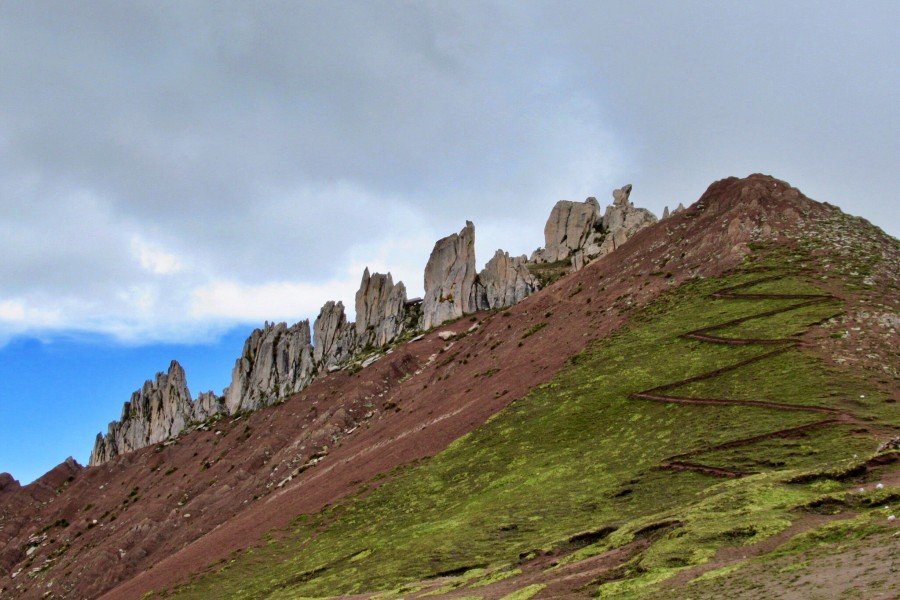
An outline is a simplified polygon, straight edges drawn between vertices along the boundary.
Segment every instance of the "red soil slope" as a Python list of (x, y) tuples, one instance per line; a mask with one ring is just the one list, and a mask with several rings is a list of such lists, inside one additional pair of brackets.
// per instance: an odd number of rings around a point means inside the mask
[[(164, 589), (236, 550), (257, 543), (265, 532), (287, 525), (297, 514), (315, 512), (393, 468), (432, 455), (556, 373), (570, 356), (621, 326), (631, 307), (645, 303), (666, 289), (691, 277), (716, 275), (740, 263), (752, 238), (789, 241), (792, 232), (834, 213), (834, 208), (810, 200), (786, 183), (761, 175), (717, 181), (687, 210), (638, 233), (619, 249), (504, 312), (481, 313), (437, 329), (456, 331), (462, 337), (444, 343), (433, 330), (420, 340), (402, 345), (359, 373), (333, 373), (281, 404), (184, 433), (174, 442), (142, 449), (93, 468), (59, 467), (29, 487), (5, 486), (0, 492), (0, 587), (4, 597), (41, 598), (48, 592), (59, 598), (137, 598), (150, 589)], [(543, 323), (535, 334), (524, 335)]]

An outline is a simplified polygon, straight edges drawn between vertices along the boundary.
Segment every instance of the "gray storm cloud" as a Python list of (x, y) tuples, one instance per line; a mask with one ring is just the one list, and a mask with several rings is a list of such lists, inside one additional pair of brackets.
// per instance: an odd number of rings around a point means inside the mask
[(432, 241), (472, 218), (479, 228), (478, 253), (483, 262), (498, 246), (521, 254), (540, 244), (543, 220), (557, 198), (606, 197), (614, 186), (634, 182), (636, 202), (654, 209), (694, 200), (713, 179), (762, 171), (787, 179), (812, 196), (866, 216), (896, 235), (898, 132), (897, 6), (871, 2), (864, 11), (838, 4), (605, 3), (209, 2), (5, 2), (0, 5), (0, 234), (5, 254), (0, 266), (0, 335), (85, 329), (124, 338), (178, 339), (209, 335), (235, 322), (307, 316), (331, 296), (349, 300), (363, 266), (390, 268), (415, 291)]

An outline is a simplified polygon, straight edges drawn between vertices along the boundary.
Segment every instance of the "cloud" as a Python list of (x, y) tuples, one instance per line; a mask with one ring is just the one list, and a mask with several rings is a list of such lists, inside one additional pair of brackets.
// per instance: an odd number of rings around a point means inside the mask
[(663, 206), (693, 201), (714, 178), (763, 170), (792, 181), (814, 197), (840, 204), (894, 228), (891, 201), (899, 182), (893, 164), (899, 138), (892, 102), (900, 83), (885, 56), (896, 54), (896, 7), (887, 3), (862, 13), (852, 7), (823, 11), (764, 3), (727, 7), (698, 3), (440, 3), (141, 2), (88, 4), (12, 2), (0, 3), (0, 237), (0, 301), (10, 303), (0, 324), (7, 336), (81, 332), (107, 334), (128, 343), (206, 339), (235, 324), (313, 316), (326, 299), (341, 299), (349, 307), (363, 266), (392, 271), (415, 294), (433, 241), (474, 220), (481, 265), (499, 248), (527, 254), (541, 243), (543, 222), (556, 199), (608, 198), (610, 189), (635, 183), (634, 201), (659, 212)]
[(159, 248), (152, 246), (139, 237), (135, 236), (131, 238), (131, 247), (132, 253), (138, 260), (142, 268), (151, 273), (158, 275), (169, 275), (183, 270), (184, 266), (178, 257)]

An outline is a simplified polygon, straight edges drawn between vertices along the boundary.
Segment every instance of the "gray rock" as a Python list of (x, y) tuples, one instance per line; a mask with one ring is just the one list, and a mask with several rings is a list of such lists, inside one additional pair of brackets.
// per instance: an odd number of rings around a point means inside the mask
[(532, 262), (545, 263), (550, 263), (567, 260), (573, 252), (589, 244), (594, 235), (598, 233), (601, 219), (600, 208), (595, 198), (589, 197), (582, 203), (564, 200), (558, 201), (552, 210), (544, 229), (545, 244), (544, 248), (535, 252), (532, 256)]
[(612, 252), (640, 230), (657, 222), (657, 218), (648, 209), (637, 208), (628, 200), (632, 188), (630, 184), (613, 192), (614, 204), (607, 207), (603, 219), (603, 227), (606, 233), (597, 255), (587, 254), (590, 259)]
[(583, 203), (560, 201), (554, 207), (545, 227), (545, 247), (532, 253), (531, 261), (535, 263), (554, 263), (569, 260), (572, 270), (579, 270), (590, 261), (613, 251), (639, 230), (656, 222), (656, 217), (648, 210), (634, 207), (629, 198), (632, 186), (628, 185), (613, 191), (613, 204), (607, 207), (602, 216), (596, 199), (590, 197)]
[(401, 282), (394, 284), (390, 273), (384, 274), (377, 273), (370, 275), (367, 267), (362, 277), (361, 285), (355, 296), (356, 319), (355, 326), (358, 348), (381, 347), (395, 340), (403, 333), (405, 324), (407, 299), (405, 285)]
[(539, 289), (540, 285), (537, 279), (527, 268), (527, 257), (523, 255), (518, 257), (510, 257), (508, 253), (498, 249), (494, 256), (486, 265), (478, 277), (479, 289), (478, 305), (479, 309), (497, 309), (511, 306), (519, 302)]
[(378, 361), (382, 356), (380, 353), (375, 355), (371, 356), (366, 359), (361, 363), (361, 368), (365, 368)]
[(146, 381), (142, 388), (133, 393), (130, 401), (124, 403), (120, 419), (109, 423), (107, 435), (98, 434), (91, 455), (89, 465), (101, 464), (114, 456), (166, 440), (177, 435), (192, 421), (194, 407), (187, 385), (184, 371), (177, 361), (172, 361), (167, 373), (157, 373), (155, 379)]
[(354, 324), (347, 321), (344, 307), (342, 302), (329, 301), (324, 305), (314, 323), (314, 343), (313, 354), (316, 365), (327, 370), (342, 363), (352, 356), (356, 349), (357, 344)]
[(193, 422), (202, 422), (215, 415), (226, 412), (224, 397), (218, 395), (211, 391), (199, 393), (193, 404), (192, 419)]
[(313, 380), (315, 369), (309, 323), (305, 320), (288, 327), (286, 323), (270, 324), (266, 322), (263, 329), (256, 329), (246, 341), (241, 357), (237, 360), (233, 370), (231, 383), (225, 391), (225, 404), (229, 413), (233, 414), (241, 410), (252, 410), (272, 404), (279, 399), (300, 391)]
[(436, 243), (426, 266), (424, 277), (425, 296), (422, 307), (421, 329), (427, 330), (442, 323), (462, 316), (477, 310), (477, 303), (475, 285), (476, 276), (474, 246), (474, 225), (469, 220), (460, 232), (443, 238)]

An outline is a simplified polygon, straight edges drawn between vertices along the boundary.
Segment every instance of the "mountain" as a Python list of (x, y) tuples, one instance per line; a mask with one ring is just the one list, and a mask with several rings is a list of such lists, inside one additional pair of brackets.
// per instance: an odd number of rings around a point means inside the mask
[[(891, 509), (897, 507), (900, 412), (897, 407), (900, 244), (882, 231), (767, 175), (715, 181), (698, 201), (615, 242), (596, 201), (557, 207), (545, 232), (545, 247), (529, 259), (496, 269), (509, 282), (537, 281), (533, 291), (502, 308), (483, 308), (480, 276), (470, 269), (469, 226), (438, 243), (426, 270), (443, 291), (422, 301), (423, 314), (455, 316), (433, 329), (414, 331), (316, 374), (300, 391), (261, 402), (257, 411), (218, 412), (171, 437), (85, 468), (68, 461), (28, 487), (0, 477), (0, 586), (8, 597), (198, 598), (399, 597), (535, 598), (593, 596), (621, 598), (820, 597), (896, 597), (897, 583), (890, 566), (900, 543)], [(335, 303), (324, 315), (332, 332), (349, 329)], [(545, 255), (574, 236), (581, 241), (561, 254)], [(386, 279), (371, 297), (395, 298)], [(625, 187), (612, 205), (630, 211)], [(251, 366), (264, 345), (251, 345)]]

